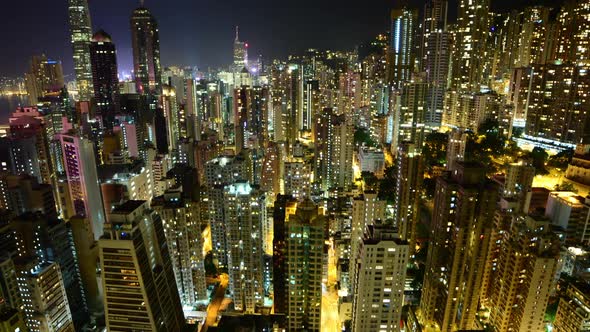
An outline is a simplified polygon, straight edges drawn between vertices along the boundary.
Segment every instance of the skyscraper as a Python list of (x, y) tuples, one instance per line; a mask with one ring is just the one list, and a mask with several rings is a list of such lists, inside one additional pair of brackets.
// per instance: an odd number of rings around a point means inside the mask
[(515, 221), (509, 231), (505, 232), (498, 260), (497, 270), (491, 280), (491, 307), (490, 321), (496, 331), (540, 331), (544, 329), (545, 314), (550, 294), (555, 286), (555, 276), (558, 266), (560, 244), (557, 236), (550, 231), (543, 220), (539, 222), (530, 217), (525, 217), (525, 220)]
[(423, 70), (426, 74), (426, 82), (429, 83), (427, 97), (427, 110), (425, 121), (428, 127), (435, 128), (440, 126), (442, 118), (444, 95), (448, 84), (449, 68), (451, 49), (450, 35), (447, 29), (448, 0), (429, 0), (426, 5), (423, 26), (423, 43), (422, 41)]
[(327, 261), (324, 245), (324, 231), (327, 221), (327, 217), (319, 215), (318, 208), (311, 200), (307, 199), (297, 204), (297, 209), (295, 214), (288, 215), (285, 227), (286, 253), (286, 272), (285, 287), (288, 300), (287, 303), (288, 331), (320, 331), (321, 325), (322, 277), (324, 265)]
[(224, 216), (227, 229), (227, 236), (229, 281), (229, 289), (232, 295), (235, 309), (247, 313), (256, 313), (256, 307), (262, 305), (264, 298), (263, 257), (263, 225), (266, 221), (266, 199), (264, 193), (252, 188), (248, 182), (238, 182), (225, 187), (224, 192)]
[(395, 87), (400, 87), (403, 82), (410, 79), (413, 70), (415, 57), (416, 57), (414, 40), (417, 29), (418, 12), (405, 6), (391, 10), (391, 30), (390, 43), (387, 55), (388, 59), (388, 81)]
[(29, 71), (25, 75), (25, 82), (30, 104), (36, 104), (39, 100), (39, 99), (49, 93), (59, 91), (64, 87), (64, 82), (63, 71), (61, 62), (48, 58), (44, 55), (32, 57)]
[(92, 72), (89, 47), (91, 42), (92, 34), (92, 25), (87, 0), (69, 0), (69, 21), (73, 50), (74, 67), (78, 89), (78, 99), (81, 101), (89, 101), (92, 96)]
[(485, 176), (485, 170), (482, 165), (458, 162), (453, 172), (447, 172), (437, 179), (437, 185), (435, 193), (431, 240), (429, 245), (424, 280), (424, 286), (420, 306), (423, 326), (428, 327), (436, 326), (439, 330), (445, 332), (464, 329), (474, 329), (476, 325), (476, 315), (480, 294), (480, 290), (491, 232), (493, 226), (498, 190)]
[(394, 219), (401, 239), (406, 240), (409, 244), (409, 253), (413, 254), (415, 250), (417, 231), (417, 226), (420, 216), (420, 208), (419, 204), (420, 200), (421, 190), (424, 178), (424, 162), (420, 147), (412, 142), (403, 142), (399, 147), (397, 153), (397, 167), (398, 171), (397, 178), (394, 214)]
[(62, 278), (62, 274), (58, 263), (52, 262), (40, 262), (35, 259), (22, 259), (17, 262), (19, 288), (24, 299), (23, 304), (25, 315), (25, 321), (29, 331), (35, 332), (48, 331), (71, 332), (75, 331), (66, 294), (66, 290)]
[(98, 239), (102, 233), (104, 221), (104, 210), (99, 187), (93, 143), (87, 139), (74, 135), (68, 135), (64, 134), (59, 137), (63, 155), (63, 161), (73, 208), (76, 215), (85, 216), (91, 220), (92, 230), (96, 239)]
[(178, 187), (167, 191), (162, 196), (154, 198), (151, 204), (154, 210), (161, 216), (167, 241), (180, 298), (183, 305), (192, 306), (199, 300), (207, 297), (205, 281), (205, 275), (202, 252), (203, 243), (201, 235), (201, 228), (198, 207), (198, 202), (192, 202), (181, 198), (182, 188)]
[(170, 255), (166, 241), (163, 225), (160, 216), (149, 208), (146, 201), (128, 201), (111, 212), (110, 225), (105, 230), (104, 236), (99, 239), (99, 254), (104, 294), (105, 319), (108, 330), (182, 331), (185, 325), (181, 304), (177, 289)]
[[(239, 28), (240, 27), (236, 26), (236, 32), (234, 41), (233, 46), (233, 61), (234, 73), (240, 73), (248, 64), (248, 56), (247, 52), (248, 44), (239, 40)], [(238, 86), (242, 84), (236, 85)]]
[(488, 18), (490, 7), (490, 0), (460, 0), (458, 6), (458, 12), (457, 29), (455, 32), (451, 76), (452, 74), (451, 88), (462, 90), (477, 91), (481, 85), (486, 83), (483, 76), (484, 62), (484, 55), (486, 43), (486, 34), (488, 30)]
[(157, 22), (148, 9), (144, 7), (139, 7), (133, 11), (131, 18), (132, 43), (133, 53), (133, 60), (136, 88), (137, 93), (142, 94), (159, 95), (161, 92), (161, 73), (159, 32)]
[(90, 54), (93, 77), (93, 89), (95, 101), (97, 105), (99, 114), (102, 118), (103, 126), (107, 128), (112, 128), (113, 126), (115, 112), (118, 111), (119, 96), (118, 75), (115, 46), (112, 41), (111, 36), (103, 30), (99, 30), (93, 35), (90, 47)]
[(358, 266), (354, 270), (360, 271), (352, 281), (354, 288), (352, 321), (353, 331), (399, 331), (403, 302), (403, 297), (408, 256), (408, 242), (400, 239), (390, 225), (378, 221), (374, 224), (368, 225), (363, 235), (358, 252), (353, 252), (353, 264)]

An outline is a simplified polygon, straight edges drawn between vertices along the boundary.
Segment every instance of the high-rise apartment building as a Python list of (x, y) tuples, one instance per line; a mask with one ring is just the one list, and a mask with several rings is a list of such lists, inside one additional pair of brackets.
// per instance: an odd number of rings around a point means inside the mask
[(92, 25), (87, 0), (68, 0), (69, 22), (73, 50), (74, 68), (78, 92), (78, 99), (81, 101), (89, 101), (92, 96), (92, 71), (89, 46), (90, 46), (92, 35)]
[(427, 105), (428, 83), (426, 83), (422, 77), (415, 77), (411, 80), (405, 81), (401, 86), (401, 93), (399, 106), (395, 109), (394, 122), (395, 126), (392, 145), (398, 146), (405, 141), (410, 141), (415, 143), (418, 148), (422, 148), (425, 134), (425, 118), (428, 106)]
[(128, 201), (111, 212), (110, 224), (106, 226), (104, 234), (99, 241), (99, 255), (102, 274), (102, 286), (104, 294), (105, 321), (109, 331), (141, 330), (148, 331), (182, 331), (185, 325), (183, 312), (175, 280), (172, 261), (165, 236), (163, 224), (159, 215), (150, 209), (145, 201)]
[(140, 7), (134, 10), (130, 20), (131, 24), (134, 73), (137, 93), (142, 94), (159, 95), (161, 92), (161, 75), (160, 52), (159, 30), (157, 22), (148, 9), (144, 7)]
[(62, 277), (59, 264), (54, 262), (40, 262), (34, 259), (24, 259), (17, 262), (19, 288), (23, 299), (23, 310), (28, 331), (35, 332), (53, 331), (62, 332), (74, 332), (75, 330)]
[(115, 46), (110, 35), (103, 30), (99, 30), (93, 35), (90, 47), (90, 55), (93, 78), (93, 93), (98, 110), (98, 114), (102, 117), (103, 126), (107, 128), (112, 128), (115, 118), (115, 114), (118, 110), (119, 98), (119, 90), (118, 71)]
[(192, 202), (181, 198), (181, 188), (175, 188), (165, 192), (163, 196), (157, 197), (152, 201), (151, 206), (161, 217), (167, 241), (180, 298), (182, 305), (193, 306), (197, 300), (207, 298), (203, 257), (203, 242), (201, 234), (200, 216), (198, 202)]
[(555, 274), (558, 268), (559, 252), (560, 245), (557, 236), (551, 233), (543, 222), (537, 223), (533, 218), (523, 217), (527, 220), (519, 220), (513, 223), (513, 227), (508, 231), (504, 235), (496, 269), (491, 280), (490, 313), (490, 322), (495, 331), (540, 331), (544, 329), (545, 314), (550, 294), (555, 286)]
[(419, 205), (422, 185), (424, 178), (424, 162), (420, 147), (411, 142), (403, 142), (399, 147), (397, 153), (397, 166), (398, 172), (397, 177), (395, 206), (393, 216), (394, 221), (399, 233), (399, 237), (409, 243), (409, 252), (414, 254), (417, 234), (417, 225), (420, 221), (420, 209)]
[(451, 88), (460, 90), (477, 91), (481, 85), (487, 83), (483, 75), (487, 35), (489, 22), (488, 18), (490, 10), (490, 0), (460, 0), (458, 4), (458, 14), (457, 25), (454, 38), (455, 43), (453, 48), (451, 74)]
[(404, 7), (392, 9), (391, 16), (390, 45), (387, 53), (388, 63), (388, 81), (395, 87), (401, 87), (402, 83), (410, 79), (412, 74), (416, 55), (415, 48), (415, 36), (418, 24), (418, 11)]
[(438, 178), (435, 193), (431, 240), (429, 245), (424, 280), (424, 286), (420, 306), (423, 325), (428, 328), (435, 327), (444, 332), (465, 329), (473, 329), (477, 328), (476, 317), (479, 302), (480, 290), (491, 231), (493, 226), (498, 190), (485, 176), (485, 170), (482, 165), (458, 162), (454, 170)]
[(315, 142), (315, 175), (314, 180), (318, 182), (323, 191), (335, 188), (347, 188), (352, 185), (353, 175), (352, 169), (353, 153), (354, 129), (350, 118), (343, 114), (338, 115), (331, 109), (325, 109), (323, 113), (317, 118)]
[(266, 222), (266, 199), (264, 194), (251, 186), (248, 182), (237, 182), (224, 188), (224, 220), (226, 227), (226, 233), (228, 253), (229, 288), (234, 304), (234, 309), (247, 313), (255, 313), (258, 306), (262, 306), (264, 299), (263, 257), (264, 253), (263, 245), (263, 226)]
[[(356, 253), (361, 244), (364, 232), (368, 225), (372, 225), (377, 220), (385, 221), (386, 203), (387, 202), (379, 199), (376, 191), (365, 191), (363, 194), (353, 198), (352, 203), (352, 218), (350, 248), (351, 252)], [(350, 263), (350, 274), (352, 279), (355, 278), (357, 265), (353, 262)], [(351, 260), (356, 259), (351, 256)]]
[(354, 285), (352, 324), (354, 331), (400, 331), (400, 324), (403, 302), (406, 272), (406, 267), (408, 259), (408, 244), (406, 240), (401, 240), (391, 226), (379, 221), (373, 224), (368, 225), (363, 235), (358, 252), (353, 252), (353, 264), (357, 265), (355, 270), (359, 271), (352, 281)]
[(582, 197), (573, 192), (561, 191), (550, 193), (546, 206), (545, 215), (551, 220), (552, 224), (561, 228), (565, 234), (565, 243), (569, 245), (574, 245), (582, 243), (586, 244), (590, 244), (590, 197)]
[(588, 66), (582, 65), (578, 66), (565, 63), (552, 63), (543, 65), (533, 65), (529, 67), (515, 69), (510, 84), (510, 99), (514, 107), (515, 118), (525, 120), (525, 134), (535, 137), (573, 144), (578, 144), (586, 134), (590, 125), (590, 100), (587, 96), (590, 91), (590, 77)]
[(560, 297), (557, 311), (554, 323), (554, 330), (557, 332), (575, 332), (588, 330), (590, 326), (590, 286), (586, 283), (582, 281), (579, 281), (569, 284), (564, 294)]
[(327, 217), (319, 214), (318, 208), (311, 200), (307, 199), (297, 204), (296, 212), (287, 216), (285, 227), (286, 255), (286, 273), (284, 281), (287, 298), (287, 311), (288, 331), (321, 331), (322, 287), (323, 266), (327, 263), (327, 256), (324, 247), (324, 235)]

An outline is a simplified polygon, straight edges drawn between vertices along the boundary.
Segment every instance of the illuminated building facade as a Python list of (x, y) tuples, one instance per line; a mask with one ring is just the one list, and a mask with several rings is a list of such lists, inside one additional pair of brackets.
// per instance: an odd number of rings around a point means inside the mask
[(262, 306), (264, 298), (263, 257), (264, 253), (263, 246), (263, 225), (266, 221), (266, 196), (246, 182), (237, 182), (224, 188), (224, 219), (227, 229), (226, 233), (228, 253), (229, 287), (236, 310), (246, 313), (255, 313), (257, 308)]
[(89, 101), (92, 96), (92, 71), (89, 46), (90, 46), (92, 35), (92, 25), (87, 0), (68, 0), (69, 23), (73, 50), (74, 68), (78, 90), (78, 99), (81, 101)]
[(100, 30), (93, 35), (90, 47), (90, 55), (93, 78), (93, 91), (99, 114), (102, 118), (103, 126), (107, 128), (113, 128), (114, 114), (118, 111), (119, 95), (119, 87), (118, 74), (115, 45), (112, 41), (111, 36), (103, 30)]
[(160, 52), (159, 30), (157, 22), (148, 9), (144, 7), (140, 7), (135, 9), (131, 17), (132, 44), (133, 52), (133, 60), (136, 88), (137, 93), (142, 94), (159, 95), (161, 92), (161, 75)]
[(378, 221), (371, 225), (368, 225), (364, 233), (357, 253), (353, 252), (354, 262), (357, 271), (362, 271), (352, 280), (355, 289), (353, 299), (352, 325), (354, 331), (400, 331), (400, 323), (402, 311), (406, 270), (406, 266), (408, 259), (408, 243), (398, 238), (396, 232), (388, 225)]
[(161, 330), (172, 331), (182, 331), (185, 325), (184, 318), (173, 271), (173, 264), (167, 244), (163, 224), (159, 215), (150, 209), (145, 201), (128, 201), (111, 212), (110, 224), (98, 242), (100, 265), (102, 273), (102, 286), (104, 293), (104, 303), (106, 327), (110, 331), (131, 329), (153, 331)]

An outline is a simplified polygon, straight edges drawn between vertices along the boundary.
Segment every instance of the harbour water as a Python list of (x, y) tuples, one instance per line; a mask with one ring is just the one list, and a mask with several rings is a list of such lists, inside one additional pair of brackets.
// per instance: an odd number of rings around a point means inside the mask
[(4, 124), (8, 122), (8, 119), (11, 113), (13, 113), (17, 106), (28, 106), (28, 96), (9, 95), (11, 96), (5, 95), (0, 95), (0, 124)]

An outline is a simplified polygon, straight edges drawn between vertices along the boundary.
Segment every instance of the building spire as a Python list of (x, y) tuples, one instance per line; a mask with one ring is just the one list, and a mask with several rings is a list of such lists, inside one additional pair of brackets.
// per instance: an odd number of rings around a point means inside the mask
[(235, 41), (239, 41), (239, 26), (236, 25), (235, 30)]
[(140, 0), (140, 7), (144, 7), (144, 1), (146, 0)]

